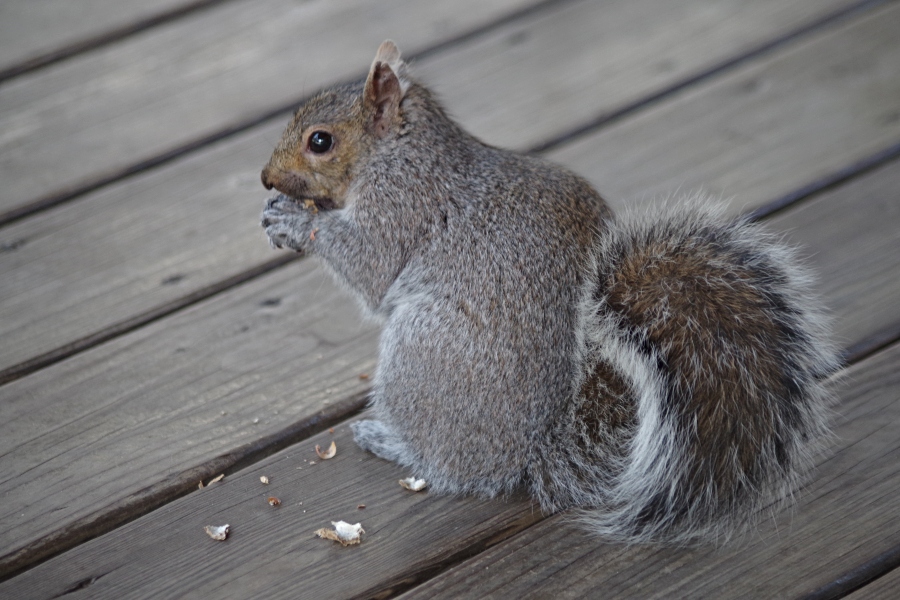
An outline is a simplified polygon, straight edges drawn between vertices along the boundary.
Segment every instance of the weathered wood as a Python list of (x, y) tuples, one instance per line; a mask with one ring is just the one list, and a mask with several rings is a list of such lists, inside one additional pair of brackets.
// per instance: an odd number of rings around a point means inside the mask
[(900, 543), (900, 505), (895, 500), (900, 484), (900, 371), (896, 370), (900, 349), (897, 345), (850, 369), (840, 395), (837, 443), (832, 454), (820, 462), (814, 481), (802, 494), (795, 510), (766, 521), (744, 539), (721, 547), (669, 548), (609, 544), (588, 535), (566, 517), (554, 516), (403, 596), (407, 598), (483, 598), (494, 597), (545, 598), (550, 597), (593, 598), (600, 589), (607, 598), (788, 598), (811, 592), (837, 575)]
[(848, 571), (842, 573), (826, 584), (809, 593), (804, 595), (804, 600), (834, 600), (845, 597), (852, 592), (863, 588), (879, 578), (900, 566), (900, 544), (899, 544), (855, 566)]
[(228, 140), (159, 171), (152, 171), (96, 193), (80, 202), (61, 206), (0, 230), (0, 240), (10, 249), (0, 254), (0, 334), (6, 342), (0, 348), (0, 370), (63, 346), (212, 285), (218, 281), (265, 263), (278, 255), (269, 248), (263, 231), (258, 224), (266, 192), (259, 182), (259, 173), (284, 125), (276, 122), (239, 138)]
[[(0, 333), (9, 342), (0, 349), (0, 371), (69, 344), (259, 264), (272, 257), (256, 224), (262, 201), (258, 173), (283, 126), (274, 122), (158, 170), (107, 188), (77, 202), (4, 228), (0, 240), (14, 249), (0, 254), (0, 272), (8, 283), (0, 293)], [(638, 19), (631, 11), (638, 2), (607, 4), (613, 29), (592, 42), (579, 36), (560, 36), (579, 22), (595, 22), (594, 5), (575, 4), (558, 13), (541, 14), (501, 28), (480, 40), (473, 53), (469, 44), (421, 61), (419, 67), (442, 91), (452, 112), (472, 129), (489, 140), (528, 145), (536, 129), (546, 136), (595, 111), (602, 112), (674, 80), (628, 67), (622, 75), (620, 46), (629, 49), (623, 54), (645, 61), (644, 38), (634, 34), (635, 28), (650, 27), (654, 32), (672, 31), (669, 12), (660, 10), (659, 19)], [(880, 96), (884, 71), (897, 77), (900, 43), (892, 39), (883, 52), (898, 59), (886, 69), (876, 65), (833, 76), (821, 86), (836, 100), (814, 111), (816, 120), (828, 120), (830, 127), (811, 136), (798, 135), (773, 148), (766, 140), (746, 137), (732, 142), (719, 159), (735, 170), (747, 155), (756, 159), (749, 169), (764, 168), (759, 159), (795, 164), (794, 180), (810, 179), (820, 172), (818, 160), (831, 164), (853, 162), (877, 140), (892, 134), (900, 140), (900, 124), (871, 131), (868, 112), (843, 111), (841, 105), (869, 102), (879, 106), (897, 102), (889, 88)], [(688, 122), (678, 113), (651, 120), (631, 118), (617, 127), (616, 149), (631, 162), (616, 161), (614, 174), (605, 163), (587, 164), (585, 174), (602, 183), (619, 181), (675, 190), (680, 183), (669, 176), (674, 167), (713, 178), (701, 156), (696, 164), (685, 164), (682, 151), (656, 145), (655, 163), (650, 169), (641, 154), (648, 149), (648, 137), (680, 136), (681, 146), (702, 148), (722, 121)], [(681, 110), (759, 119), (793, 119), (793, 106), (804, 102), (805, 92), (784, 75), (777, 59), (766, 59), (762, 76), (771, 77), (770, 93), (732, 102), (715, 83), (700, 87), (690, 103), (680, 102)], [(590, 55), (598, 78), (584, 83), (592, 88), (547, 105), (545, 118), (535, 121), (534, 102), (522, 100), (511, 104), (503, 98), (526, 96), (534, 76), (519, 64), (518, 53), (541, 58), (542, 71), (580, 51)], [(719, 11), (731, 3), (716, 3), (706, 19), (683, 18), (684, 37), (675, 44), (669, 35), (659, 35), (680, 59), (673, 75), (682, 77), (714, 60), (708, 45), (720, 43), (724, 55), (747, 44), (731, 47), (717, 36), (705, 37), (697, 32), (728, 15)], [(826, 64), (838, 71), (850, 58), (819, 49), (837, 34), (836, 46), (868, 43), (869, 31), (844, 28), (823, 38), (798, 60)], [(781, 30), (764, 19), (773, 6), (751, 2), (760, 9), (726, 28), (736, 41), (777, 35)], [(730, 85), (749, 86), (762, 75), (749, 65)], [(501, 86), (483, 84), (500, 70), (500, 63), (508, 67)], [(784, 97), (791, 104), (782, 118), (771, 96)], [(751, 188), (731, 187), (729, 191), (761, 201)], [(510, 48), (509, 38), (524, 34), (524, 41)], [(591, 150), (608, 158), (608, 148)], [(577, 165), (578, 157), (564, 157), (565, 161)], [(576, 77), (568, 70), (571, 86)], [(756, 29), (762, 21), (769, 29)]]
[[(384, 597), (415, 584), (447, 562), (496, 543), (533, 523), (540, 515), (526, 500), (498, 500), (456, 499), (403, 490), (397, 480), (410, 475), (401, 468), (366, 454), (353, 443), (349, 427), (344, 423), (332, 434), (325, 432), (203, 490), (199, 490), (109, 534), (0, 585), (0, 596), (23, 598), (51, 598), (85, 582), (83, 593), (93, 598), (125, 598), (145, 595), (232, 598), (317, 598)], [(359, 546), (342, 547), (333, 542), (315, 538), (313, 532), (339, 520), (361, 524), (366, 531)], [(230, 524), (232, 532), (225, 543), (212, 541), (203, 531), (205, 525)], [(336, 457), (323, 462), (314, 452), (315, 445), (327, 447), (333, 439), (337, 445)], [(266, 502), (273, 495), (283, 503), (275, 509)], [(270, 485), (262, 485), (260, 476), (269, 477)]]
[(768, 220), (769, 226), (782, 234), (789, 243), (799, 247), (807, 262), (817, 273), (819, 280), (818, 287), (826, 297), (828, 309), (835, 315), (835, 337), (840, 346), (847, 347), (900, 323), (900, 225), (900, 203), (897, 198), (900, 187), (900, 160), (895, 160), (866, 175), (818, 196)]
[(230, 292), (32, 377), (0, 387), (0, 495), (0, 574), (10, 571), (106, 527), (144, 512), (184, 492), (184, 474), (210, 463), (220, 468), (233, 467), (246, 453), (238, 448), (319, 421), (332, 404), (357, 394), (369, 384), (358, 377), (374, 369), (376, 333), (373, 327), (360, 325), (353, 302), (309, 259)]
[[(549, 154), (550, 157), (586, 175), (610, 200), (640, 205), (676, 190), (704, 189), (713, 194), (732, 197), (735, 210), (752, 208), (777, 195), (773, 186), (796, 188), (897, 142), (900, 129), (900, 52), (896, 32), (900, 26), (900, 8), (892, 4), (761, 60), (718, 78), (714, 84), (684, 91), (675, 98)], [(859, 94), (845, 95), (835, 84), (839, 81), (845, 92), (855, 88)], [(657, 123), (670, 123), (665, 130)], [(630, 168), (641, 163), (642, 169)]]
[(0, 80), (8, 78), (116, 40), (155, 25), (225, 0), (159, 0), (153, 3), (116, 0), (30, 0), (26, 2), (5, 2), (0, 5)]
[(410, 56), (512, 11), (538, 5), (553, 9), (535, 15), (539, 26), (509, 24), (508, 34), (478, 41), (457, 78), (442, 89), (453, 90), (458, 82), (467, 82), (465, 109), (478, 127), (494, 118), (485, 106), (499, 106), (526, 112), (530, 127), (523, 127), (519, 116), (500, 117), (511, 133), (497, 138), (502, 144), (528, 144), (559, 133), (557, 115), (590, 118), (723, 62), (860, 2), (856, 0), (824, 0), (805, 2), (693, 0), (676, 4), (641, 1), (589, 4), (567, 0), (480, 2), (473, 0), (429, 3), (394, 0), (373, 5), (356, 0), (297, 4), (288, 0), (240, 1), (175, 22), (113, 47), (0, 87), (0, 128), (16, 152), (0, 152), (0, 178), (8, 182), (0, 192), (0, 213), (17, 214), (23, 206), (43, 206), (129, 172), (134, 166), (292, 103), (323, 85), (362, 73), (380, 39), (393, 35)]
[(224, 3), (114, 44), (0, 85), (0, 178), (6, 183), (0, 191), (0, 212), (39, 199), (68, 192), (199, 138), (211, 135), (261, 111), (287, 106), (321, 86), (362, 74), (381, 40), (392, 36), (412, 53), (455, 38), (506, 14), (536, 4), (539, 0), (502, 0), (488, 3), (475, 0), (434, 1), (390, 0), (373, 4), (364, 0), (323, 0), (303, 2), (292, 0), (244, 0)]
[(895, 569), (871, 583), (849, 595), (845, 596), (846, 600), (895, 600), (900, 590), (900, 567)]
[[(126, 503), (136, 515), (146, 511), (131, 501), (144, 487), (212, 460), (244, 440), (267, 435), (295, 419), (301, 422), (321, 407), (322, 389), (354, 389), (353, 374), (370, 369), (374, 358), (374, 331), (357, 329), (352, 306), (308, 260), (291, 267), (42, 372), (0, 389), (0, 451), (4, 456), (0, 478), (5, 510), (0, 518), (0, 539), (7, 564), (18, 564), (40, 552), (67, 547), (87, 530), (102, 529), (104, 517)], [(884, 324), (898, 317), (889, 307), (900, 301), (900, 255), (896, 233), (900, 220), (894, 195), (900, 170), (895, 162), (772, 219), (772, 227), (802, 245), (821, 274), (827, 302), (835, 310), (840, 338), (850, 344), (877, 324), (870, 316), (879, 313)], [(249, 420), (255, 410), (270, 415), (273, 409), (288, 415), (282, 423), (237, 427), (229, 419), (216, 417), (219, 410), (233, 411), (239, 406)], [(340, 328), (321, 364), (310, 359), (309, 338), (321, 332), (333, 334)], [(260, 305), (283, 296), (292, 297), (273, 308)], [(243, 331), (247, 311), (253, 315), (251, 329)], [(113, 460), (116, 466), (109, 472), (96, 466)], [(135, 414), (146, 414), (146, 420), (136, 420)], [(173, 495), (183, 488), (166, 488)], [(214, 407), (207, 405), (224, 394)], [(324, 314), (335, 318), (319, 322)], [(143, 443), (138, 451), (132, 440)], [(68, 478), (56, 481), (63, 471)], [(212, 339), (205, 332), (218, 332)]]
[[(285, 422), (301, 421), (321, 408), (322, 390), (341, 388), (343, 394), (357, 391), (363, 384), (352, 379), (358, 370), (373, 363), (374, 332), (358, 333), (350, 304), (340, 305), (330, 291), (310, 299), (309, 292), (331, 285), (305, 263), (297, 267), (308, 286), (295, 302), (311, 311), (294, 317), (286, 308), (284, 320), (266, 315), (271, 306), (257, 306), (267, 298), (267, 286), (288, 290), (303, 285), (293, 267), (260, 280), (14, 384), (0, 388), (0, 451), (5, 455), (0, 472), (6, 522), (0, 520), (3, 547), (15, 550), (63, 529), (72, 521), (93, 515), (102, 522), (104, 510), (175, 473), (206, 465), (246, 440), (254, 440), (280, 429), (262, 421), (255, 429), (217, 420), (219, 401), (230, 414), (244, 409), (244, 425), (254, 412), (267, 411), (273, 396), (280, 412), (291, 411)], [(320, 364), (311, 359), (310, 326), (324, 335), (336, 328), (338, 336)], [(822, 61), (830, 46), (810, 44), (809, 61)], [(300, 390), (310, 390), (303, 402), (291, 403), (282, 397)], [(257, 329), (251, 332), (239, 330), (250, 311)], [(816, 138), (847, 152), (840, 134), (833, 139)], [(795, 175), (776, 171), (772, 178), (790, 182)], [(790, 147), (793, 153), (810, 152), (808, 145)], [(319, 323), (324, 314), (334, 315), (339, 321)], [(790, 191), (769, 183), (776, 196)], [(218, 216), (229, 211), (221, 205), (211, 212)], [(801, 162), (804, 169), (815, 170), (812, 161)], [(135, 223), (133, 231), (142, 234), (144, 224)], [(224, 234), (220, 239), (230, 247), (232, 240)], [(758, 168), (752, 163), (731, 168)], [(662, 132), (669, 122), (659, 119)], [(711, 102), (708, 109), (715, 112), (718, 105)], [(852, 157), (857, 146), (848, 143)], [(644, 170), (639, 161), (632, 168)]]
[(636, 105), (705, 74), (719, 66), (744, 58), (761, 48), (773, 46), (831, 22), (833, 15), (858, 5), (845, 2), (754, 2), (694, 0), (672, 3), (641, 0), (615, 0), (599, 3), (578, 3), (511, 23), (452, 52), (421, 63), (417, 69), (448, 105), (464, 127), (494, 145), (523, 150), (543, 145), (559, 136)]
[[(607, 597), (791, 597), (807, 589), (811, 582), (899, 540), (900, 506), (894, 501), (900, 480), (900, 373), (894, 368), (900, 356), (899, 345), (853, 368), (841, 396), (840, 442), (834, 454), (824, 462), (790, 523), (779, 514), (780, 531), (768, 522), (745, 544), (720, 548), (674, 549), (602, 544), (564, 520), (554, 517), (512, 536), (540, 517), (526, 501), (456, 499), (406, 493), (395, 481), (408, 473), (356, 449), (345, 424), (289, 449), (214, 486), (181, 499), (115, 531), (53, 559), (0, 586), (0, 593), (26, 597), (53, 597), (82, 584), (91, 598), (140, 597), (150, 594), (240, 598), (384, 597), (418, 583), (453, 560), (502, 542), (473, 559), (411, 591), (410, 597), (595, 597), (599, 589)], [(366, 531), (361, 545), (345, 548), (313, 537), (312, 532), (337, 520), (361, 523)], [(204, 524), (230, 524), (233, 534), (225, 543), (212, 542), (202, 531)], [(323, 462), (313, 454), (314, 445), (325, 445), (337, 439), (338, 457)], [(277, 510), (267, 505), (266, 496), (277, 496), (283, 503)], [(263, 474), (271, 480), (267, 487), (259, 482)]]

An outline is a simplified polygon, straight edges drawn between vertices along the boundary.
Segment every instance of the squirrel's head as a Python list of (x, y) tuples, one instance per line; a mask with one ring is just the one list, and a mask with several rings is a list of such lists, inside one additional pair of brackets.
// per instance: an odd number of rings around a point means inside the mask
[(401, 123), (400, 104), (410, 84), (406, 76), (406, 67), (395, 44), (389, 40), (380, 45), (364, 85), (348, 85), (321, 92), (298, 110), (261, 175), (263, 185), (268, 189), (275, 189), (299, 201), (313, 200), (320, 209), (340, 208), (344, 206), (349, 188), (358, 166), (364, 163), (377, 144), (397, 132)]

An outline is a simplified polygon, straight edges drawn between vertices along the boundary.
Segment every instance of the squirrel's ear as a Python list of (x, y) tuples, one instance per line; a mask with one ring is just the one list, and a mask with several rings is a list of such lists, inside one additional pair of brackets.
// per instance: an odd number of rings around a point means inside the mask
[(365, 85), (364, 96), (365, 103), (373, 109), (373, 125), (377, 136), (384, 136), (388, 131), (391, 124), (398, 115), (400, 102), (409, 86), (409, 81), (405, 78), (406, 66), (400, 57), (400, 51), (392, 41), (388, 40), (381, 44), (372, 65)]

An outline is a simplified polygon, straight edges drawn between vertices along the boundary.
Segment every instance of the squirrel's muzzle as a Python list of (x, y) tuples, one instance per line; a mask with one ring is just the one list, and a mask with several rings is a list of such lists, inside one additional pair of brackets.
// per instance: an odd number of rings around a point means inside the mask
[(271, 190), (275, 187), (275, 183), (272, 180), (269, 167), (267, 166), (262, 170), (261, 175), (261, 181), (263, 185), (267, 190)]

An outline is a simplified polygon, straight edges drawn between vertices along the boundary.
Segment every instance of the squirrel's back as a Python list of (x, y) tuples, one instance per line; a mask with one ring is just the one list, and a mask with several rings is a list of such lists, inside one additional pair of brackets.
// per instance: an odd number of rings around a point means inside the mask
[(745, 219), (730, 220), (708, 203), (693, 199), (651, 213), (624, 213), (612, 224), (595, 249), (580, 299), (578, 333), (580, 369), (575, 378), (576, 396), (566, 415), (558, 420), (550, 446), (569, 444), (567, 451), (546, 453), (534, 488), (545, 507), (579, 506), (593, 508), (581, 516), (598, 531), (616, 539), (681, 541), (727, 534), (768, 504), (789, 497), (827, 433), (828, 394), (823, 381), (839, 364), (807, 275), (788, 248)]

